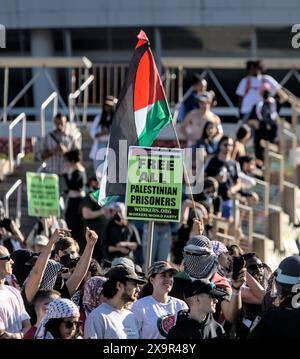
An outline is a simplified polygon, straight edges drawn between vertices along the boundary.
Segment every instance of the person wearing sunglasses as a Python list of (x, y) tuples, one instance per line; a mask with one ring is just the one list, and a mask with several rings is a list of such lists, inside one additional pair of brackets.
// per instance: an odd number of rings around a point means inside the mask
[(213, 157), (210, 160), (205, 166), (205, 177), (211, 177), (216, 178), (219, 183), (218, 193), (221, 197), (223, 201), (222, 206), (222, 217), (227, 218), (231, 218), (233, 209), (233, 195), (239, 192), (241, 188), (240, 170), (240, 166), (236, 161), (231, 159), (234, 143), (232, 138), (228, 136), (223, 136), (220, 141), (218, 147), (218, 153)]
[(63, 298), (59, 298), (48, 304), (46, 313), (40, 324), (37, 329), (35, 336), (35, 339), (82, 339), (82, 334), (80, 328), (81, 323), (79, 320), (80, 313), (78, 307), (71, 300)]
[(26, 311), (24, 305), (20, 292), (16, 288), (4, 284), (6, 277), (12, 274), (13, 261), (10, 256), (8, 250), (4, 246), (0, 246), (0, 339), (22, 339), (24, 335), (30, 328), (30, 317)]
[(37, 319), (35, 323), (30, 329), (24, 336), (24, 339), (34, 339), (34, 338), (37, 328), (41, 322), (45, 315), (47, 310), (48, 305), (53, 301), (61, 297), (61, 294), (57, 291), (52, 289), (48, 289), (46, 290), (39, 290), (36, 294), (33, 300), (32, 304), (34, 307), (35, 312), (36, 316)]
[(241, 315), (236, 327), (237, 333), (237, 337), (241, 339), (245, 339), (248, 337), (249, 331), (257, 315), (259, 315), (262, 311), (262, 304), (264, 297), (266, 293), (266, 273), (264, 268), (265, 266), (259, 258), (256, 253), (252, 252), (241, 255), (245, 261), (245, 265), (247, 270), (246, 275), (246, 284), (242, 288), (242, 303), (243, 303)]

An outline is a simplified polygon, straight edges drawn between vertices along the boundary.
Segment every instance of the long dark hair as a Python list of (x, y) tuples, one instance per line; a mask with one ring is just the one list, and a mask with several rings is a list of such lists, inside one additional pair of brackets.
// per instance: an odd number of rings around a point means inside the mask
[[(218, 127), (214, 122), (210, 121), (206, 122), (206, 123), (203, 129), (202, 136), (202, 140), (208, 139), (208, 136), (206, 131), (208, 126), (211, 125), (212, 125), (216, 128), (218, 128)], [(217, 135), (216, 133), (215, 137)]]
[(110, 129), (110, 128), (112, 124), (112, 120), (114, 113), (114, 107), (109, 113), (105, 108), (105, 106), (103, 106), (103, 108), (101, 116), (99, 123), (99, 125), (103, 128), (105, 128)]
[(48, 321), (45, 325), (45, 330), (46, 332), (50, 332), (54, 339), (62, 339), (61, 336), (61, 334), (59, 328), (63, 320), (62, 318), (51, 318), (53, 319), (49, 319)]
[[(61, 334), (59, 328), (64, 318), (52, 318), (48, 320), (49, 321), (45, 324), (45, 328), (46, 332), (50, 332), (54, 339), (62, 339)], [(74, 337), (75, 338), (82, 335), (81, 330), (79, 325), (78, 327), (77, 325), (76, 330)]]

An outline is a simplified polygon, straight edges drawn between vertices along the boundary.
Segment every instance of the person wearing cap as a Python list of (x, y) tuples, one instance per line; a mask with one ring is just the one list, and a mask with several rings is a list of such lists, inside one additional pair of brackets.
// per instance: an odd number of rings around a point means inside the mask
[(189, 112), (182, 123), (181, 130), (188, 142), (189, 147), (195, 145), (198, 140), (202, 137), (203, 131), (205, 125), (208, 121), (213, 123), (218, 126), (218, 133), (222, 135), (223, 131), (221, 124), (221, 121), (219, 117), (211, 111), (211, 107), (214, 99), (215, 94), (212, 91), (208, 92), (204, 92), (198, 96), (199, 109), (195, 109)]
[(285, 258), (280, 263), (274, 274), (274, 278), (271, 293), (275, 306), (257, 316), (250, 329), (250, 339), (261, 339), (278, 340), (278, 343), (282, 343), (287, 339), (300, 339), (299, 323), (300, 323), (300, 255), (293, 255)]
[(121, 265), (110, 269), (106, 275), (108, 279), (103, 285), (101, 293), (106, 299), (105, 303), (103, 303), (91, 312), (86, 319), (84, 331), (84, 337), (87, 339), (139, 339), (140, 335), (137, 318), (133, 313), (125, 308), (128, 304), (135, 301), (138, 294), (140, 285), (145, 284), (144, 280), (140, 279), (136, 273), (131, 268)]
[(205, 339), (220, 339), (225, 337), (225, 332), (222, 326), (214, 320), (213, 315), (216, 311), (216, 306), (218, 299), (226, 297), (227, 292), (217, 288), (215, 284), (203, 279), (199, 279), (189, 283), (184, 290), (184, 296), (190, 310), (180, 312), (175, 325), (168, 334), (167, 339), (186, 339), (190, 340)]
[(33, 238), (32, 239), (29, 243), (27, 242), (28, 246), (29, 244), (34, 253), (40, 253), (43, 249), (48, 243), (49, 242), (49, 238), (47, 236), (40, 234), (42, 235), (37, 235)]
[(110, 95), (105, 97), (103, 108), (101, 112), (96, 116), (90, 128), (90, 136), (94, 142), (93, 143), (89, 156), (94, 162), (94, 169), (97, 174), (97, 172), (102, 173), (100, 166), (104, 161), (105, 154), (110, 132), (110, 128), (112, 124), (113, 114), (114, 116), (115, 108), (117, 103), (117, 99), (113, 96)]
[(140, 299), (133, 303), (131, 311), (136, 315), (141, 333), (141, 339), (165, 339), (171, 327), (175, 324), (177, 314), (180, 310), (187, 309), (186, 303), (182, 300), (172, 297), (169, 294), (173, 286), (174, 278), (174, 274), (178, 272), (169, 262), (163, 261), (154, 262), (147, 271), (147, 284), (143, 287)]

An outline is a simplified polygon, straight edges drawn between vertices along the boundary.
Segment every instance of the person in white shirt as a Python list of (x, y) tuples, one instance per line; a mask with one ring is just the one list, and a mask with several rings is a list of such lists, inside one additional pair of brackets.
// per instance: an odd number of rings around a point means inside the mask
[(12, 275), (12, 268), (13, 262), (8, 251), (4, 246), (0, 246), (0, 339), (22, 339), (24, 335), (31, 327), (30, 321), (30, 317), (26, 311), (24, 305), (20, 292), (15, 288), (4, 284), (6, 276)]
[(256, 106), (258, 102), (262, 100), (262, 89), (265, 84), (269, 85), (271, 89), (271, 95), (274, 96), (278, 94), (282, 102), (287, 101), (287, 96), (283, 90), (280, 84), (272, 77), (268, 75), (263, 74), (264, 69), (261, 61), (257, 60), (258, 61), (248, 61), (246, 65), (249, 74), (241, 80), (236, 90), (236, 95), (239, 95), (239, 100), (240, 118), (242, 121), (242, 123), (246, 123), (250, 116), (254, 106)]
[[(90, 136), (93, 140), (93, 144), (89, 156), (94, 162), (94, 169), (97, 174), (97, 168), (101, 175), (101, 167), (99, 170), (99, 166), (104, 162), (105, 154), (109, 139), (110, 131), (111, 126), (117, 100), (114, 96), (107, 96), (105, 99), (103, 109), (100, 114), (96, 116), (90, 128)], [(101, 148), (103, 152), (100, 152)]]
[(169, 296), (169, 294), (173, 286), (174, 280), (174, 274), (178, 271), (170, 265), (172, 264), (165, 261), (159, 261), (152, 264), (147, 273), (148, 282), (142, 290), (142, 295), (140, 296), (147, 295), (133, 303), (131, 311), (136, 315), (141, 333), (141, 339), (165, 339), (170, 329), (175, 325), (178, 312), (188, 308), (187, 304), (182, 300)]
[(111, 268), (107, 274), (108, 279), (103, 285), (101, 293), (106, 299), (105, 303), (103, 303), (91, 312), (88, 316), (85, 322), (84, 335), (85, 339), (140, 339), (140, 335), (139, 331), (138, 322), (135, 316), (130, 310), (126, 309), (127, 305), (135, 301), (139, 292), (139, 285), (145, 284), (144, 280), (140, 279), (136, 273), (131, 268), (123, 266), (116, 266), (118, 267)]

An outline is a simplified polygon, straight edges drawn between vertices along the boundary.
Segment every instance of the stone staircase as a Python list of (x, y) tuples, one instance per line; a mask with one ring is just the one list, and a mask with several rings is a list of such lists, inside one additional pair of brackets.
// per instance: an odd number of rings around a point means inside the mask
[[(14, 173), (8, 176), (8, 161), (4, 159), (0, 159), (0, 199), (4, 201), (4, 196), (17, 180), (22, 179), (22, 189), (21, 212), (22, 213), (21, 220), (21, 230), (25, 236), (27, 236), (36, 220), (36, 217), (28, 216), (27, 205), (26, 176), (26, 172), (36, 172), (39, 167), (41, 163), (34, 161), (32, 154), (29, 153), (21, 163), (19, 167), (15, 167)], [(89, 153), (92, 143), (87, 130), (81, 128), (82, 137), (83, 165), (85, 166), (87, 173), (87, 177), (92, 176), (94, 171), (93, 170), (93, 165), (92, 161), (88, 158)], [(16, 208), (17, 192), (15, 192), (10, 198), (9, 202), (10, 206), (10, 217), (15, 219), (16, 215)]]

